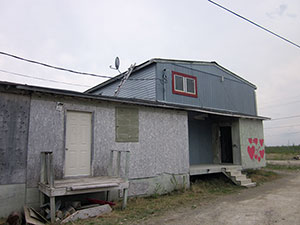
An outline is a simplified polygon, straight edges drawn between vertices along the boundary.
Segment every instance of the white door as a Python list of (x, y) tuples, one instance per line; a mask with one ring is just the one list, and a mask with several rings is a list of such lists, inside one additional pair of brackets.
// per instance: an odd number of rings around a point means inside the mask
[(68, 111), (66, 118), (66, 138), (65, 161), (65, 176), (86, 176), (90, 175), (91, 155), (91, 132), (92, 126), (91, 121), (92, 117), (91, 113), (80, 112), (76, 112)]

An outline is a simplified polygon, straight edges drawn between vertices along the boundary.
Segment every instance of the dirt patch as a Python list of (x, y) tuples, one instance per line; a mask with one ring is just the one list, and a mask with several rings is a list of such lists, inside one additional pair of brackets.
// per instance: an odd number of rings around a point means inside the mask
[(300, 197), (299, 193), (300, 181), (300, 172), (294, 172), (292, 173), (286, 173), (282, 178), (251, 189), (244, 189), (236, 193), (220, 197), (214, 200), (196, 207), (187, 207), (169, 212), (163, 216), (144, 221), (143, 224), (153, 225), (160, 224), (183, 224), (187, 225), (202, 224), (233, 224), (288, 224), (299, 224), (300, 220), (299, 207), (300, 209)]

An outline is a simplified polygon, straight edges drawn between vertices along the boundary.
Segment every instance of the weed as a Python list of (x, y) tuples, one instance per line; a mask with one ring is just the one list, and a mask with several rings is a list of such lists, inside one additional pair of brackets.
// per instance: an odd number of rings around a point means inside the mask
[(172, 174), (172, 176), (170, 180), (173, 186), (174, 191), (175, 190), (178, 190), (179, 188), (179, 184), (174, 174)]
[(151, 196), (151, 197), (156, 198), (157, 198), (162, 194), (166, 193), (167, 192), (162, 186), (160, 183), (156, 183), (154, 190), (154, 192)]
[(179, 183), (174, 174), (172, 174), (172, 176), (170, 180), (170, 181), (173, 186), (173, 190), (178, 191), (184, 192), (187, 188), (187, 182), (186, 178), (187, 180), (186, 176), (183, 176), (182, 179), (182, 184)]

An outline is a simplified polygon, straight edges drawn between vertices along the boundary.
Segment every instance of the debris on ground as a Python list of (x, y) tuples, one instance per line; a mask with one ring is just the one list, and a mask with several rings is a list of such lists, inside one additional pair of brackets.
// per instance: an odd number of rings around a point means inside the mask
[(300, 160), (300, 155), (296, 155), (298, 156), (294, 156), (293, 159), (296, 160)]
[(20, 213), (18, 212), (12, 212), (8, 217), (6, 221), (7, 224), (12, 225), (21, 225), (22, 223), (22, 217)]
[(108, 204), (111, 206), (115, 206), (116, 204), (116, 203), (108, 201), (101, 200), (89, 198), (86, 199), (91, 203), (103, 205)]
[(48, 221), (39, 213), (31, 207), (24, 206), (24, 211), (26, 224), (38, 225), (42, 225), (47, 223)]
[(65, 223), (77, 220), (78, 219), (87, 219), (87, 218), (99, 216), (110, 212), (112, 211), (111, 207), (107, 204), (106, 205), (102, 205), (94, 207), (83, 209), (77, 211), (62, 221), (61, 222), (62, 224)]
[[(111, 206), (115, 205), (115, 203), (96, 199), (89, 199), (87, 204), (84, 204), (80, 201), (66, 202), (65, 201), (63, 205), (61, 201), (56, 202), (55, 210), (56, 222), (61, 223), (65, 223), (79, 219), (86, 219), (86, 218), (99, 216), (103, 214), (111, 212), (112, 210)], [(25, 220), (26, 224), (41, 225), (48, 223), (50, 220), (50, 207), (49, 203), (45, 203), (47, 204), (42, 205), (39, 210), (35, 210), (34, 208), (25, 206), (24, 207)], [(10, 225), (21, 225), (22, 221), (18, 223), (13, 221), (17, 221), (22, 218), (20, 214), (15, 212), (10, 215), (9, 219), (13, 222), (7, 224)]]

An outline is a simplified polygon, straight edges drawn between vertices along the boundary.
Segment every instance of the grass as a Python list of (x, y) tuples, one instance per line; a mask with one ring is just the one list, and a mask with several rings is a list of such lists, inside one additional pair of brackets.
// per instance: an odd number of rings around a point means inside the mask
[(268, 169), (275, 170), (283, 170), (292, 171), (299, 170), (300, 172), (300, 166), (290, 165), (275, 165), (267, 164), (266, 168)]
[(259, 185), (266, 182), (274, 180), (280, 177), (280, 175), (273, 171), (271, 171), (263, 169), (257, 170), (251, 170), (253, 169), (245, 171), (247, 172), (248, 179), (249, 178), (258, 185)]
[[(157, 196), (130, 198), (126, 210), (122, 211), (120, 208), (120, 201), (111, 213), (101, 217), (84, 220), (79, 220), (71, 224), (87, 224), (91, 225), (96, 224), (105, 224), (109, 225), (118, 224), (142, 224), (144, 220), (154, 217), (162, 215), (167, 212), (180, 207), (189, 207), (192, 209), (199, 207), (203, 203), (222, 195), (233, 193), (243, 189), (235, 185), (222, 174), (213, 174), (209, 175), (205, 175), (193, 177), (191, 181), (191, 188), (187, 190), (179, 190), (168, 194)], [(255, 182), (260, 183), (275, 179), (276, 177), (275, 173), (262, 170), (249, 171), (249, 175)]]
[(266, 149), (266, 159), (269, 160), (289, 160), (298, 155), (300, 155), (300, 146), (266, 146), (265, 151)]

